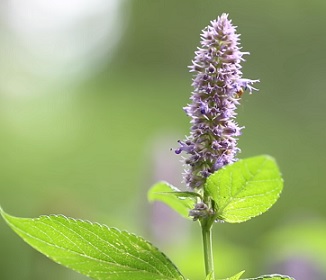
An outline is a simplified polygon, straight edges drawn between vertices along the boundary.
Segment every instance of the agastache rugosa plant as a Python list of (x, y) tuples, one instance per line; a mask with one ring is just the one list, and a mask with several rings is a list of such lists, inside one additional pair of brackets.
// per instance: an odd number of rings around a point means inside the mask
[[(242, 130), (235, 121), (235, 110), (244, 91), (252, 92), (255, 81), (242, 78), (240, 62), (245, 53), (240, 51), (239, 36), (227, 15), (224, 14), (203, 30), (201, 45), (190, 68), (195, 74), (193, 81), (194, 90), (191, 99), (191, 103), (183, 109), (191, 118), (191, 133), (184, 141), (180, 141), (176, 153), (185, 153), (184, 163), (186, 167), (184, 178), (189, 191), (182, 191), (165, 182), (159, 182), (150, 189), (148, 196), (150, 201), (160, 201), (165, 203), (185, 218), (198, 221), (202, 229), (205, 267), (206, 273), (205, 280), (215, 280), (214, 266), (211, 229), (215, 221), (234, 223), (244, 222), (267, 211), (277, 200), (283, 186), (283, 181), (274, 159), (265, 155), (237, 161), (236, 155), (239, 151), (236, 141)], [(34, 219), (17, 218), (9, 215), (0, 209), (2, 216), (12, 229), (34, 248), (59, 263), (94, 279), (103, 280), (187, 280), (169, 259), (155, 247), (143, 239), (130, 233), (101, 225), (56, 215), (44, 216)], [(249, 279), (270, 280), (294, 279), (290, 277), (274, 274)], [(238, 280), (242, 276), (242, 272), (224, 280)]]

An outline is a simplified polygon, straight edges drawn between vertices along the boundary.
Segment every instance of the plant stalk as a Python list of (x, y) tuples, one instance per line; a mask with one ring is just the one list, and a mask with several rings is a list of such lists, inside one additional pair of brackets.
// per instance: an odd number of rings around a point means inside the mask
[(212, 223), (206, 220), (201, 222), (203, 240), (204, 260), (205, 264), (205, 268), (206, 276), (210, 274), (211, 274), (211, 280), (215, 280), (214, 269), (213, 251), (212, 244)]

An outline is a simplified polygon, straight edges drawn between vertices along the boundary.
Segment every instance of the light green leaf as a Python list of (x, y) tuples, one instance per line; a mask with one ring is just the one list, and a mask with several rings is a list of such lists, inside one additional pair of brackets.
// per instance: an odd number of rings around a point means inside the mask
[(241, 276), (242, 276), (245, 271), (242, 271), (237, 274), (231, 277), (226, 279), (227, 280), (239, 280)]
[(163, 192), (160, 194), (169, 194), (167, 195), (173, 194), (175, 196), (182, 198), (189, 197), (194, 199), (199, 198), (202, 200), (202, 196), (198, 193), (193, 192), (189, 192), (185, 191), (186, 192), (180, 191), (175, 191), (173, 192)]
[(185, 279), (178, 270), (168, 258), (150, 243), (139, 237), (124, 231), (85, 221), (68, 218), (61, 216), (42, 216), (35, 219), (21, 218), (13, 217), (1, 211), (3, 217), (11, 228), (25, 241), (31, 246), (56, 262), (91, 278), (99, 280), (124, 280), (128, 279), (139, 280), (150, 280), (154, 279), (165, 280)]
[[(242, 271), (233, 276), (229, 278), (225, 279), (222, 280), (239, 280), (241, 276), (242, 276), (245, 271)], [(209, 278), (208, 280), (210, 280)]]
[(261, 156), (241, 160), (222, 169), (209, 176), (205, 185), (205, 189), (215, 202), (216, 218), (231, 223), (238, 223), (246, 221), (267, 211), (278, 199), (283, 187), (283, 181), (280, 172), (276, 163), (272, 157), (263, 155)]
[(148, 199), (150, 202), (155, 201), (159, 201), (164, 203), (170, 207), (182, 216), (186, 218), (191, 219), (189, 216), (189, 210), (193, 209), (196, 201), (196, 197), (200, 197), (200, 195), (196, 193), (190, 192), (181, 192), (175, 187), (165, 182), (158, 182), (149, 190), (148, 195)]

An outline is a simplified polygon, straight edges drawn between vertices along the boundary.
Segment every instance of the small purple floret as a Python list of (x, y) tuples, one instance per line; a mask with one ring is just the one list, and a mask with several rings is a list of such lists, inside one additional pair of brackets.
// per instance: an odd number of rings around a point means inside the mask
[(184, 151), (188, 156), (184, 160), (186, 167), (184, 178), (187, 186), (193, 189), (202, 188), (208, 176), (224, 166), (237, 160), (236, 156), (239, 151), (237, 147), (237, 138), (241, 133), (242, 128), (234, 120), (237, 112), (235, 112), (243, 91), (247, 90), (251, 93), (255, 89), (252, 85), (259, 80), (243, 79), (242, 75), (240, 62), (244, 60), (242, 56), (249, 53), (240, 52), (239, 41), (239, 36), (236, 32), (236, 27), (232, 25), (227, 14), (222, 14), (217, 20), (211, 21), (211, 24), (202, 31), (201, 38), (201, 46), (195, 53), (195, 57), (190, 68), (190, 72), (195, 72), (192, 84), (194, 88), (191, 98), (191, 103), (184, 108), (185, 113), (191, 118), (191, 130), (190, 134), (185, 141), (178, 141), (180, 146), (175, 152), (179, 154)]

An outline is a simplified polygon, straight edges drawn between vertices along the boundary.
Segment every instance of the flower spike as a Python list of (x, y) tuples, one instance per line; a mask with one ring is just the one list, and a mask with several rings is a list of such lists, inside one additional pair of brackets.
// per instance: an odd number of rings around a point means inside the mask
[(236, 28), (228, 18), (228, 14), (223, 14), (215, 20), (211, 21), (210, 25), (203, 30), (201, 36), (201, 46), (195, 53), (195, 57), (190, 67), (190, 72), (194, 72), (192, 85), (194, 89), (191, 98), (191, 103), (183, 109), (191, 119), (191, 128), (190, 135), (183, 141), (179, 141), (179, 148), (174, 151), (178, 154), (184, 152), (189, 156), (183, 159), (186, 166), (184, 179), (188, 187), (192, 189), (197, 189), (202, 188), (208, 176), (224, 166), (237, 160), (236, 156), (239, 151), (237, 144), (237, 138), (241, 133), (242, 127), (239, 127), (235, 120), (237, 106), (242, 95), (246, 89), (251, 93), (255, 89), (252, 85), (259, 80), (243, 79), (242, 75), (240, 62), (244, 60), (243, 55), (249, 53), (240, 51), (239, 40), (239, 34), (236, 34)]

